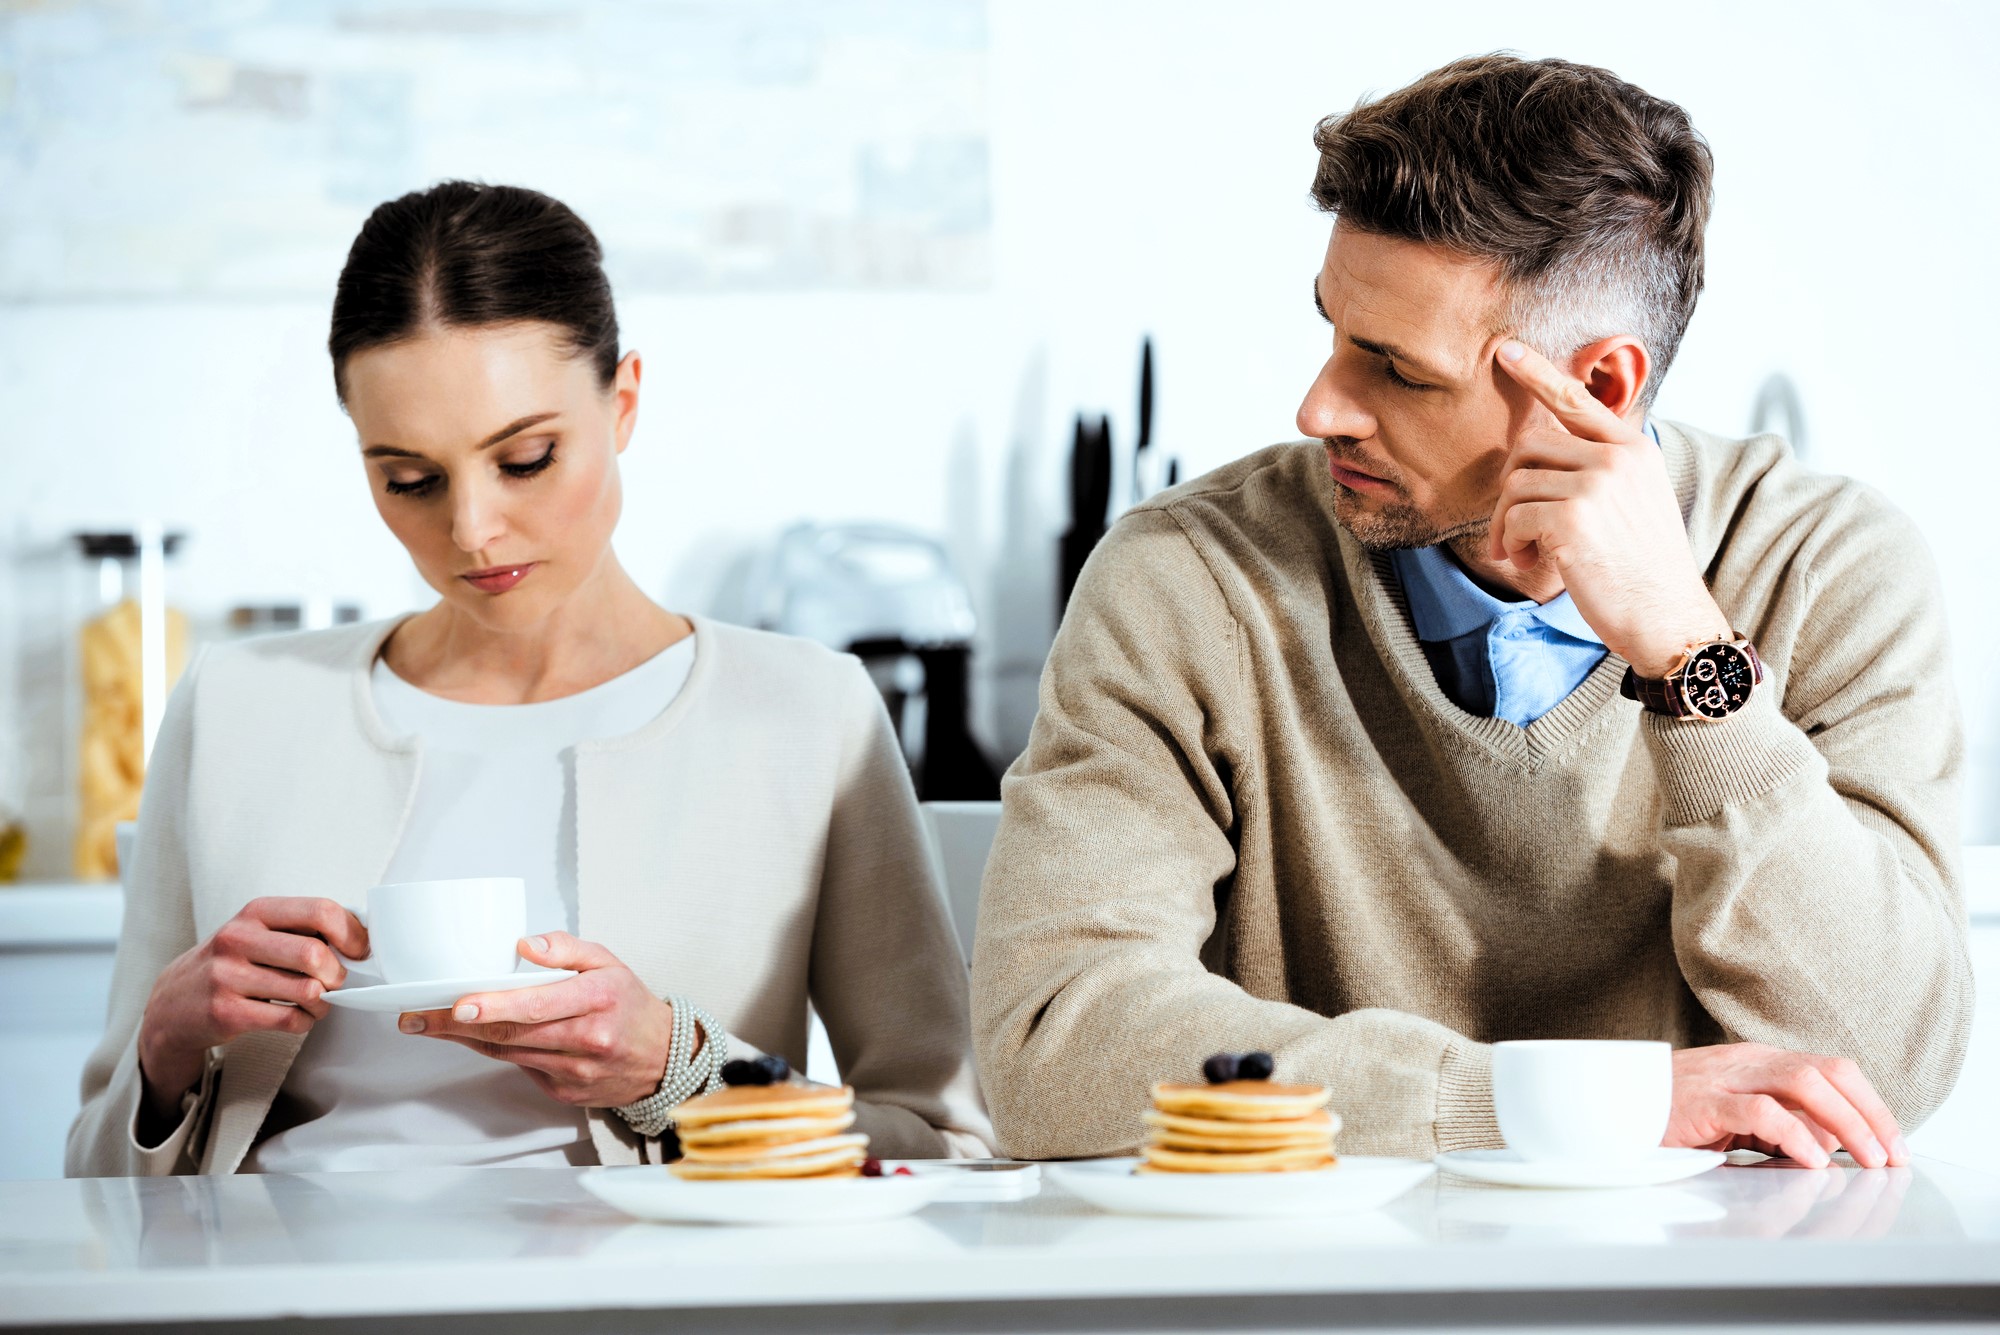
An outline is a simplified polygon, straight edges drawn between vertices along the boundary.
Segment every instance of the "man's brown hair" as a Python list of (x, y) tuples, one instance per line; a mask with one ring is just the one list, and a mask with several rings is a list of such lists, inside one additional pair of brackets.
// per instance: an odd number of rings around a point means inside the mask
[(1319, 207), (1359, 231), (1433, 244), (1493, 263), (1514, 296), (1502, 325), (1555, 360), (1599, 338), (1625, 332), (1639, 337), (1655, 360), (1643, 397), (1648, 402), (1674, 356), (1703, 286), (1703, 239), (1712, 196), (1713, 157), (1683, 110), (1597, 67), (1495, 54), (1453, 61), (1401, 90), (1319, 122), (1313, 139), (1321, 154), (1312, 192)]

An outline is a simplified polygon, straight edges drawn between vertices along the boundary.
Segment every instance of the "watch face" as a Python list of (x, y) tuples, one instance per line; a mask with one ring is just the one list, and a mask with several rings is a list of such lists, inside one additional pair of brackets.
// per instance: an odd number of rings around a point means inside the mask
[(1690, 712), (1709, 719), (1723, 718), (1741, 708), (1748, 700), (1755, 682), (1754, 670), (1748, 655), (1734, 643), (1717, 642), (1705, 645), (1693, 653), (1680, 677), (1681, 693)]

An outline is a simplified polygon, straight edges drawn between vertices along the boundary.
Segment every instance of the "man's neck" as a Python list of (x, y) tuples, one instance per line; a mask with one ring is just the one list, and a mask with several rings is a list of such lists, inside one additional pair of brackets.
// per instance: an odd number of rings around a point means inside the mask
[(1494, 562), (1487, 557), (1488, 536), (1484, 530), (1452, 539), (1444, 545), (1476, 585), (1489, 594), (1504, 601), (1530, 599), (1539, 605), (1551, 602), (1566, 590), (1560, 573), (1547, 563), (1540, 562), (1526, 571), (1507, 561)]

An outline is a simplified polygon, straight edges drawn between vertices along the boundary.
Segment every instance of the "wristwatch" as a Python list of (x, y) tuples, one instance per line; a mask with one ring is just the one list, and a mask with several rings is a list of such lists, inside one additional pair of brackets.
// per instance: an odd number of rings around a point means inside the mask
[(1625, 698), (1637, 700), (1648, 711), (1671, 717), (1720, 721), (1743, 709), (1766, 674), (1763, 664), (1750, 640), (1732, 635), (1689, 645), (1662, 680), (1640, 677), (1628, 666), (1620, 687)]

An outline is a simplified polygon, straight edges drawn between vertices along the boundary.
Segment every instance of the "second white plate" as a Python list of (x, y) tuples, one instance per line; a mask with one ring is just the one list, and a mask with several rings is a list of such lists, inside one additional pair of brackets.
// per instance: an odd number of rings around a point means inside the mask
[(1106, 1211), (1138, 1215), (1248, 1218), (1329, 1215), (1367, 1211), (1384, 1206), (1433, 1174), (1434, 1165), (1419, 1160), (1341, 1155), (1335, 1168), (1317, 1171), (1262, 1173), (1134, 1173), (1139, 1158), (1131, 1157), (1047, 1164), (1047, 1176), (1061, 1188)]
[(1492, 1184), (1536, 1188), (1571, 1189), (1631, 1188), (1657, 1185), (1692, 1177), (1724, 1163), (1725, 1155), (1718, 1151), (1663, 1147), (1631, 1160), (1562, 1162), (1531, 1161), (1510, 1150), (1481, 1150), (1449, 1152), (1436, 1156), (1436, 1167), (1454, 1175)]
[(577, 976), (573, 970), (539, 968), (483, 978), (451, 979), (342, 988), (323, 994), (327, 1004), (365, 1011), (395, 1013), (446, 1008), (454, 1005), (459, 999), (475, 993), (509, 991), (544, 985)]

